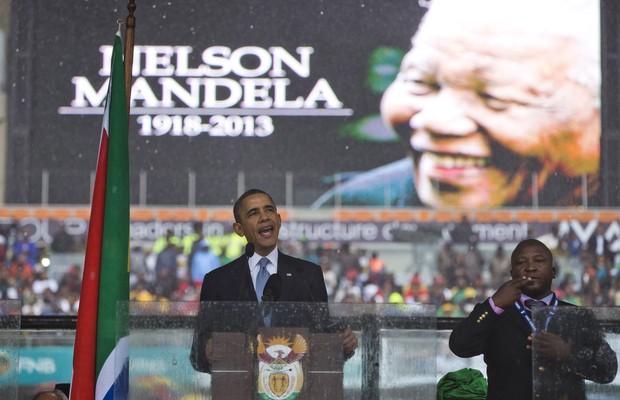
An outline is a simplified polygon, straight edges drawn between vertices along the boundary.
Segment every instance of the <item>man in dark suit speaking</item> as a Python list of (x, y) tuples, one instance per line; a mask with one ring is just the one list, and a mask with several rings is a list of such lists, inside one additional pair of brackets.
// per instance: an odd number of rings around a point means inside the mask
[[(543, 243), (535, 239), (527, 239), (517, 245), (511, 256), (511, 280), (503, 283), (491, 297), (476, 306), (467, 318), (457, 325), (450, 336), (449, 345), (453, 353), (460, 357), (471, 357), (483, 354), (487, 366), (488, 386), (487, 399), (518, 400), (535, 399), (558, 400), (582, 400), (586, 398), (584, 379), (600, 383), (610, 383), (618, 372), (616, 355), (604, 338), (593, 313), (585, 308), (569, 307), (571, 304), (558, 300), (551, 288), (552, 281), (555, 276), (552, 254)], [(549, 306), (536, 313), (534, 322), (530, 311), (532, 301), (542, 302)], [(532, 349), (534, 349), (538, 367), (537, 372), (539, 379), (533, 383)], [(576, 311), (570, 314), (562, 311)]]
[[(254, 251), (247, 252), (239, 258), (205, 275), (200, 296), (200, 302), (260, 302), (264, 295), (263, 291), (270, 275), (275, 274), (279, 275), (279, 302), (311, 302), (326, 303), (328, 299), (322, 271), (319, 265), (284, 254), (278, 250), (277, 245), (281, 219), (274, 202), (270, 195), (260, 189), (251, 189), (241, 195), (234, 205), (233, 210), (235, 221), (233, 228), (238, 235), (247, 238), (249, 248), (253, 245)], [(202, 317), (200, 313), (189, 360), (197, 371), (210, 372), (212, 356), (212, 343), (207, 332), (200, 328)], [(344, 331), (343, 348), (345, 357), (352, 355), (357, 345), (357, 337), (347, 327)]]

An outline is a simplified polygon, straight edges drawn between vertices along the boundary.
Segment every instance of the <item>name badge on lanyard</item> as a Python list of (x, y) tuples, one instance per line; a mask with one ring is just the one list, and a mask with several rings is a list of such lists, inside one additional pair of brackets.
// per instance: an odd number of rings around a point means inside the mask
[[(533, 333), (540, 334), (540, 330), (535, 327), (531, 318), (527, 313), (524, 307), (520, 301), (516, 301), (515, 306), (521, 315), (526, 321), (530, 327)], [(551, 309), (548, 314), (545, 320), (544, 327), (543, 331), (547, 331), (551, 320), (557, 308), (558, 300), (554, 293), (550, 305)]]

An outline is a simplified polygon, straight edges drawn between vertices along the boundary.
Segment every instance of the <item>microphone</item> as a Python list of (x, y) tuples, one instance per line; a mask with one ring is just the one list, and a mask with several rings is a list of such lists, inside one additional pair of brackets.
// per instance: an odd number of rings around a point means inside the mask
[(255, 250), (255, 246), (253, 243), (249, 242), (248, 242), (245, 248), (245, 255), (248, 259), (254, 255)]
[(281, 276), (276, 273), (271, 275), (270, 276), (265, 285), (261, 299), (264, 302), (276, 302), (279, 300), (281, 293), (282, 280)]

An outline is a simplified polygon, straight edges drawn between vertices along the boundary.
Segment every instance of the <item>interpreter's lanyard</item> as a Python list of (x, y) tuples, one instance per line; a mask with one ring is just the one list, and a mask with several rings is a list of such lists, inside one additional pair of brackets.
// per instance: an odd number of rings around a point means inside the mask
[[(524, 307), (520, 301), (516, 301), (515, 305), (520, 314), (524, 318), (531, 328), (533, 332), (537, 334), (540, 333), (540, 330), (536, 329), (531, 318), (527, 313)], [(547, 316), (544, 326), (544, 331), (547, 331), (549, 326), (550, 321), (555, 313), (558, 304), (558, 300), (554, 292), (551, 301), (549, 305), (552, 307)]]

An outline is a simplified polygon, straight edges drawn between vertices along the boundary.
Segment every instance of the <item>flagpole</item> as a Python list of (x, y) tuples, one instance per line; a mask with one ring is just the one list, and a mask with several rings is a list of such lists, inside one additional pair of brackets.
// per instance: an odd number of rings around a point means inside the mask
[(130, 112), (130, 108), (132, 80), (133, 53), (134, 49), (135, 28), (136, 20), (134, 14), (137, 7), (134, 0), (129, 0), (127, 7), (129, 14), (126, 19), (125, 30), (124, 56), (125, 70), (125, 83), (127, 103), (127, 112), (129, 117)]

